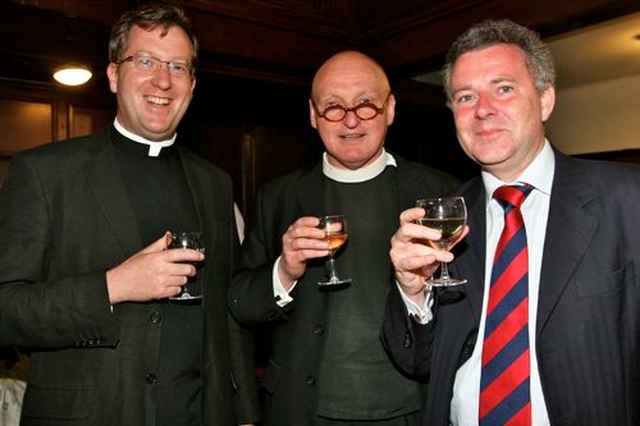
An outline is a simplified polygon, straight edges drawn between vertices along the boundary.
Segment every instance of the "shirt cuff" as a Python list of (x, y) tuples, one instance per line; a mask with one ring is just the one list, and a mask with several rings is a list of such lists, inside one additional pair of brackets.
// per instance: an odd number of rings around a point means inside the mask
[(424, 306), (419, 306), (404, 293), (399, 283), (396, 282), (402, 298), (409, 314), (415, 321), (422, 325), (427, 324), (433, 319), (433, 314), (432, 310), (433, 302), (433, 293), (430, 286), (425, 286), (424, 292), (426, 297)]
[(292, 285), (288, 291), (285, 289), (279, 277), (278, 271), (279, 263), (282, 257), (278, 257), (274, 264), (272, 275), (273, 288), (274, 298), (279, 307), (283, 307), (292, 302), (293, 300), (289, 293), (295, 288), (298, 280), (294, 281)]

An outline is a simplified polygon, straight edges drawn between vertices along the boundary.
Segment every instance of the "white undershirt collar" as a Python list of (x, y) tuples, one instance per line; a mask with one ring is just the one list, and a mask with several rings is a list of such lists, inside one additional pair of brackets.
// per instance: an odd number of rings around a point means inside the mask
[(388, 153), (383, 149), (381, 155), (375, 160), (372, 163), (355, 170), (337, 168), (329, 163), (327, 153), (323, 154), (323, 174), (333, 180), (343, 183), (358, 183), (367, 181), (373, 179), (384, 171), (387, 166), (397, 167), (397, 163), (392, 155)]

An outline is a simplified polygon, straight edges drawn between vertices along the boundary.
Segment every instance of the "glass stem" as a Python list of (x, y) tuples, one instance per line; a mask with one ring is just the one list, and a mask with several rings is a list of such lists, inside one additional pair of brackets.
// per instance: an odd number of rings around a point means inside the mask
[(329, 279), (333, 281), (338, 279), (336, 270), (335, 265), (335, 260), (333, 256), (331, 255), (328, 260), (327, 263), (328, 275), (329, 273)]
[(440, 279), (444, 280), (448, 280), (450, 278), (448, 269), (448, 265), (447, 262), (441, 262), (441, 268)]

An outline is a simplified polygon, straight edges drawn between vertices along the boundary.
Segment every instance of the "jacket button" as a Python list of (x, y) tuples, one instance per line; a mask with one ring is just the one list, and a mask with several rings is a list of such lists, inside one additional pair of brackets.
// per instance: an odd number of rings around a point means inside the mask
[(404, 336), (403, 343), (404, 348), (409, 348), (411, 347), (413, 342), (412, 339), (412, 338), (409, 332), (406, 332)]
[(310, 386), (314, 386), (316, 382), (316, 380), (313, 376), (309, 375), (308, 377), (307, 375), (307, 384)]
[(162, 320), (162, 316), (160, 312), (155, 311), (150, 314), (150, 321), (154, 324), (160, 323)]
[(148, 373), (145, 375), (145, 379), (146, 383), (150, 384), (154, 384), (157, 383), (158, 379), (155, 373)]
[(324, 332), (324, 327), (321, 325), (316, 325), (314, 328), (314, 334), (321, 336)]

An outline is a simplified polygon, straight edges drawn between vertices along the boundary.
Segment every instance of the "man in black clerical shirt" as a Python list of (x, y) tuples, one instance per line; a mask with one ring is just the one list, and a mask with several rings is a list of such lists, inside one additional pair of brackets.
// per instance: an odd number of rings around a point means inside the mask
[[(266, 184), (257, 196), (252, 227), (244, 243), (241, 268), (230, 291), (230, 308), (239, 320), (248, 325), (267, 325), (271, 335), (271, 352), (264, 381), (267, 392), (265, 417), (268, 426), (332, 425), (350, 425), (356, 422), (369, 425), (420, 425), (422, 403), (420, 385), (405, 378), (396, 370), (385, 354), (379, 339), (384, 303), (389, 288), (392, 284), (389, 242), (401, 210), (414, 204), (416, 199), (444, 193), (456, 183), (454, 179), (440, 172), (390, 154), (383, 147), (388, 126), (393, 122), (396, 102), (384, 71), (375, 61), (359, 52), (347, 51), (333, 56), (318, 70), (313, 81), (309, 108), (311, 124), (318, 131), (325, 149), (323, 159), (312, 169), (299, 171)], [(318, 282), (326, 279), (324, 267), (328, 251), (324, 230), (318, 229), (318, 216), (344, 213), (348, 222), (348, 241), (336, 254), (339, 274), (352, 279), (351, 285), (319, 288)]]
[[(231, 425), (254, 423), (260, 419), (253, 377), (250, 336), (229, 317), (225, 302), (239, 243), (235, 223), (231, 181), (225, 173), (181, 146), (175, 130), (188, 107), (195, 87), (196, 38), (182, 10), (158, 3), (125, 13), (113, 27), (109, 48), (108, 78), (111, 91), (117, 95), (118, 107), (114, 125), (87, 137), (42, 146), (16, 155), (0, 194), (0, 240), (5, 243), (0, 253), (0, 345), (28, 346), (31, 352), (30, 372), (22, 412), (21, 425), (60, 425), (64, 424), (144, 426)], [(171, 230), (201, 230), (207, 255), (191, 249), (167, 249)], [(186, 304), (169, 300), (194, 276), (201, 289), (202, 300)]]

